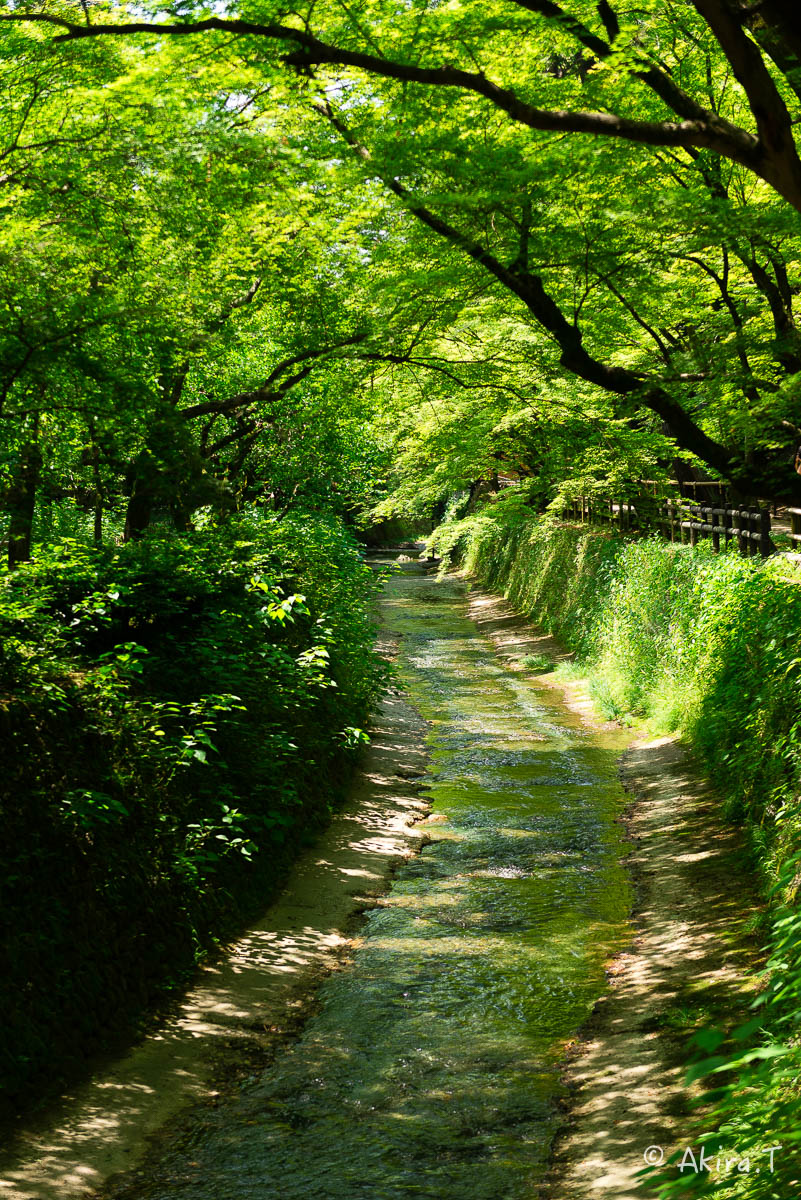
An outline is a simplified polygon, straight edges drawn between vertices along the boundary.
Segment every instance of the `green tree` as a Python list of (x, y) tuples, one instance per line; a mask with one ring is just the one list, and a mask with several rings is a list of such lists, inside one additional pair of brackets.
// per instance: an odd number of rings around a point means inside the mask
[[(615, 417), (640, 423), (649, 412), (682, 447), (749, 495), (801, 497), (801, 483), (790, 465), (799, 427), (794, 277), (801, 169), (792, 130), (798, 91), (796, 30), (780, 5), (738, 6), (731, 0), (701, 0), (681, 7), (651, 1), (630, 15), (607, 3), (506, 0), (489, 6), (456, 1), (431, 9), (377, 3), (347, 9), (317, 4), (309, 21), (285, 20), (264, 0), (245, 0), (220, 17), (187, 2), (178, 9), (152, 3), (154, 20), (133, 20), (125, 5), (96, 5), (87, 17), (73, 4), (21, 5), (8, 18), (51, 27), (62, 44), (136, 34), (193, 44), (195, 34), (206, 34), (220, 55), (231, 35), (273, 75), (282, 68), (298, 74), (296, 92), (348, 144), (368, 176), (378, 177), (410, 213), (455, 252), (451, 258), (487, 272), (545, 334), (549, 353), (542, 359), (611, 396)], [(665, 294), (671, 299), (668, 323), (648, 319)], [(553, 254), (555, 243), (567, 248), (567, 258)], [(647, 280), (643, 304), (637, 285)]]

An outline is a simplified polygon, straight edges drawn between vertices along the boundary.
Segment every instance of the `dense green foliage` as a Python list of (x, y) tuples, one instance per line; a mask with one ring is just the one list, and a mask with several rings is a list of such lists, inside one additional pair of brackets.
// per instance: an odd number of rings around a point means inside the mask
[(608, 0), (317, 1), (300, 12), (262, 0), (9, 0), (0, 13), (0, 545), (10, 570), (0, 592), (0, 710), (6, 753), (7, 912), (17, 924), (4, 1029), (14, 1087), (41, 1074), (60, 1020), (84, 1048), (110, 1011), (137, 1012), (257, 895), (314, 814), (324, 810), (374, 693), (367, 576), (343, 527), (448, 519), (440, 538), (591, 662), (597, 693), (611, 714), (638, 713), (691, 739), (746, 825), (767, 876), (780, 874), (799, 845), (799, 599), (788, 568), (532, 522), (571, 495), (636, 500), (692, 479), (724, 481), (735, 499), (801, 503), (801, 279), (800, 36), (790, 7), (775, 0), (642, 0), (632, 9)]
[(459, 522), (441, 526), (432, 541), (448, 562), (456, 559), (486, 584), (504, 592), (519, 608), (577, 652), (591, 674), (593, 693), (608, 716), (625, 720), (629, 714), (647, 718), (659, 732), (678, 732), (695, 748), (726, 798), (728, 815), (745, 822), (770, 878), (801, 840), (801, 706), (798, 631), (801, 626), (801, 576), (792, 579), (793, 567), (779, 557), (763, 561), (712, 553), (711, 544), (674, 545), (657, 538), (630, 540), (598, 528), (572, 526), (552, 518), (536, 520), (513, 503), (501, 503)]
[[(711, 1159), (719, 1150), (752, 1159), (752, 1171), (723, 1173), (713, 1186), (707, 1173), (665, 1171), (665, 1196), (713, 1192), (718, 1197), (784, 1198), (797, 1189), (801, 1055), (797, 1033), (801, 980), (801, 914), (797, 905), (801, 875), (801, 705), (798, 631), (801, 626), (801, 578), (785, 560), (754, 561), (734, 555), (712, 555), (709, 545), (672, 545), (656, 539), (628, 540), (607, 531), (574, 526), (552, 519), (536, 520), (512, 502), (440, 527), (432, 540), (448, 566), (458, 563), (485, 584), (500, 591), (577, 654), (578, 664), (605, 715), (625, 720), (634, 715), (647, 720), (656, 733), (679, 732), (698, 755), (717, 788), (727, 816), (745, 824), (754, 864), (773, 900), (766, 986), (757, 999), (753, 1020), (733, 1031), (706, 1029), (697, 1034), (692, 1078), (704, 1077), (706, 1111), (696, 1141), (707, 1146)], [(768, 1145), (782, 1146), (772, 1177), (761, 1152)]]
[(70, 1068), (187, 975), (200, 955), (272, 896), (293, 854), (336, 803), (378, 683), (367, 609), (375, 585), (353, 542), (332, 518), (277, 521), (268, 514), (225, 529), (104, 551), (65, 541), (0, 582), (0, 624), (2, 631), (0, 724), (5, 750), (2, 784), (3, 842), (0, 885), (7, 951), (0, 1008), (0, 1054), (3, 1108)]
[(224, 4), (62, 0), (10, 0), (0, 22), (0, 411), (0, 486), (14, 560), (30, 552), (31, 509), (67, 497), (92, 520), (97, 538), (124, 525), (132, 538), (160, 518), (185, 528), (203, 507), (223, 514), (255, 498), (279, 510), (310, 498), (334, 503), (351, 517), (380, 501), (382, 514), (431, 515), (455, 493), (511, 473), (539, 506), (563, 490), (637, 486), (698, 469), (726, 479), (746, 497), (801, 498), (793, 454), (801, 441), (801, 339), (796, 322), (801, 164), (792, 134), (799, 94), (797, 30), (777, 3), (733, 7), (729, 0), (698, 0), (680, 7), (648, 0), (630, 12), (593, 0), (504, 0), (399, 6), (392, 0), (345, 7), (323, 0), (306, 19), (266, 0), (232, 0)]

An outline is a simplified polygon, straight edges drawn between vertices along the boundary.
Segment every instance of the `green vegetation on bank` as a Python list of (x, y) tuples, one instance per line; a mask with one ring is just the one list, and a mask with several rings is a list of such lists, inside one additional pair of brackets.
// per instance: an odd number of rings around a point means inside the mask
[(691, 482), (726, 488), (734, 503), (801, 505), (801, 154), (801, 38), (790, 6), (775, 0), (637, 0), (449, 0), (445, 3), (319, 0), (302, 11), (259, 0), (8, 0), (0, 9), (0, 547), (9, 572), (0, 578), (0, 730), (4, 760), (2, 883), (11, 959), (0, 1009), (1, 1072), (17, 1096), (53, 1071), (55, 1050), (78, 1057), (147, 1006), (278, 879), (284, 863), (334, 795), (377, 683), (369, 646), (370, 583), (348, 532), (383, 520), (378, 542), (468, 511), (476, 515), (436, 536), (571, 644), (592, 669), (598, 696), (610, 714), (636, 713), (691, 740), (726, 795), (729, 816), (744, 821), (760, 871), (792, 903), (791, 861), (798, 844), (798, 594), (781, 567), (535, 523), (560, 498), (631, 501), (645, 520), (649, 503)]
[(56, 542), (30, 563), (0, 577), (0, 727), (4, 748), (0, 898), (7, 958), (0, 997), (0, 1102), (5, 1113), (71, 1071), (188, 976), (197, 960), (273, 896), (292, 857), (334, 806), (364, 734), (360, 731), (380, 681), (369, 611), (375, 583), (351, 535), (332, 517), (254, 515), (222, 528), (102, 549), (71, 541)]
[(511, 504), (502, 503), (437, 531), (432, 542), (447, 563), (457, 561), (487, 585), (501, 591), (584, 660), (595, 696), (606, 715), (620, 720), (630, 714), (647, 718), (658, 732), (679, 732), (696, 751), (727, 801), (727, 815), (744, 822), (766, 872), (772, 878), (785, 857), (801, 842), (801, 689), (801, 646), (801, 581), (790, 578), (793, 568), (786, 559), (743, 559), (736, 554), (714, 555), (710, 542), (692, 546), (667, 543), (659, 537), (629, 540), (599, 528), (574, 526), (547, 518), (538, 519)]
[[(602, 712), (620, 720), (633, 715), (647, 720), (655, 732), (678, 733), (697, 754), (722, 799), (726, 817), (743, 824), (751, 849), (752, 861), (772, 899), (767, 985), (757, 1001), (753, 1021), (732, 1031), (705, 1029), (696, 1035), (692, 1076), (703, 1077), (709, 1108), (704, 1119), (705, 1142), (712, 1156), (719, 1149), (754, 1155), (751, 1172), (730, 1173), (713, 1183), (716, 1197), (787, 1197), (797, 1185), (801, 1057), (797, 1026), (801, 1002), (801, 914), (798, 907), (801, 830), (801, 649), (801, 579), (786, 558), (759, 560), (712, 554), (710, 544), (674, 545), (657, 538), (630, 539), (602, 529), (567, 524), (551, 516), (538, 518), (510, 498), (438, 529), (430, 540), (448, 568), (457, 564), (485, 585), (503, 593), (522, 611), (574, 651)], [(664, 1196), (713, 1188), (706, 1174), (671, 1172), (666, 1178)], [(783, 1144), (773, 1175), (756, 1171), (763, 1146)]]

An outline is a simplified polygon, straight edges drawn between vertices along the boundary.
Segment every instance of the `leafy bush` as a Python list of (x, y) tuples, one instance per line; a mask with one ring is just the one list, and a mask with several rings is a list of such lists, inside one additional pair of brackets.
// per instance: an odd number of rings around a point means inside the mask
[[(101, 550), (64, 541), (0, 581), (0, 726), (6, 748), (1, 796), (5, 836), (0, 860), (0, 896), (10, 954), (0, 1006), (0, 1073), (8, 1104), (60, 1066), (68, 1070), (190, 972), (198, 957), (268, 899), (300, 844), (335, 804), (380, 682), (369, 612), (374, 590), (372, 575), (352, 539), (333, 518), (251, 517), (234, 528)], [(73, 1060), (57, 1062), (58, 1047), (66, 1047)]]

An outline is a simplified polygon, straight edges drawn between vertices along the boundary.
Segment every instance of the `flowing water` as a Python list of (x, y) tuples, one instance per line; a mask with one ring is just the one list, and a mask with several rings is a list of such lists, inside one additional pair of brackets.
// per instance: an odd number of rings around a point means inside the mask
[(615, 771), (621, 736), (590, 731), (532, 679), (509, 671), (467, 615), (464, 583), (437, 580), (410, 563), (388, 585), (383, 613), (390, 628), (400, 639), (400, 672), (415, 705), (430, 722), (430, 844), (398, 872), (388, 896), (369, 915), (353, 963), (330, 977), (319, 993), (319, 1006), (299, 1041), (284, 1051), (265, 1074), (199, 1126), (194, 1138), (166, 1158), (146, 1190), (148, 1197), (246, 1198), (279, 1197), (283, 1200), (388, 1200), (408, 1196), (444, 1200), (530, 1199), (546, 1163), (561, 1094), (559, 1066), (564, 1047), (605, 989), (603, 963), (623, 942), (630, 896), (623, 868), (619, 814), (624, 801)]

